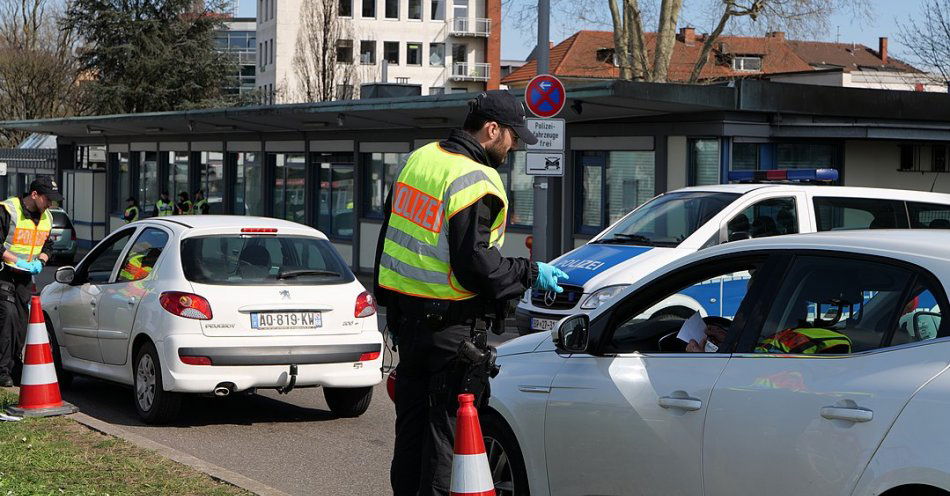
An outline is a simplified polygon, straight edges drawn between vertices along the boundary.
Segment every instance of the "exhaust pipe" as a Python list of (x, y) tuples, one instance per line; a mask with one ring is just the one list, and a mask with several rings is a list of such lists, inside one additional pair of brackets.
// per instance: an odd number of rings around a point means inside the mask
[(231, 383), (221, 383), (214, 388), (213, 393), (216, 397), (225, 397), (229, 395), (232, 391), (235, 386)]

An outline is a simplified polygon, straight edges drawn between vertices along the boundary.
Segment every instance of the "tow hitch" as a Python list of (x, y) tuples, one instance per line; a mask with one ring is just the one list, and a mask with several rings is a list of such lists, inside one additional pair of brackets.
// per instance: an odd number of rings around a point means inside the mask
[(286, 394), (292, 391), (295, 385), (298, 372), (298, 368), (297, 364), (291, 364), (289, 371), (289, 381), (287, 385), (277, 390), (281, 394)]

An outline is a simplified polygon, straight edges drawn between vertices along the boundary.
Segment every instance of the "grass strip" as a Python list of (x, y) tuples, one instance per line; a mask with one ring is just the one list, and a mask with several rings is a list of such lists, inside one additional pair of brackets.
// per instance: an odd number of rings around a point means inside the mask
[[(116, 438), (99, 433), (65, 417), (27, 418), (17, 422), (0, 422), (0, 496), (25, 495), (58, 495), (122, 496), (129, 495), (200, 495), (204, 496), (249, 495), (246, 491), (216, 480), (198, 471)], [(0, 389), (0, 409), (16, 403), (18, 399), (10, 390)]]

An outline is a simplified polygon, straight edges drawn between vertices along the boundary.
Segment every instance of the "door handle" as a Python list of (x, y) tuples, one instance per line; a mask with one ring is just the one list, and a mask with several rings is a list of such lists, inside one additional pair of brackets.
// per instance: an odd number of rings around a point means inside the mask
[(830, 406), (821, 408), (820, 415), (824, 418), (830, 420), (843, 420), (853, 422), (867, 422), (873, 419), (873, 411), (864, 408), (856, 407), (852, 408), (848, 407), (841, 407)]
[(668, 396), (659, 397), (658, 404), (664, 408), (671, 408), (689, 411), (695, 411), (701, 409), (702, 405), (702, 401), (695, 398), (686, 397), (684, 398)]
[(133, 305), (136, 303), (136, 299), (133, 295), (133, 297), (130, 297), (127, 301), (128, 305), (132, 306)]
[(95, 300), (91, 300), (90, 303), (91, 306), (94, 307), (96, 306), (96, 302)]

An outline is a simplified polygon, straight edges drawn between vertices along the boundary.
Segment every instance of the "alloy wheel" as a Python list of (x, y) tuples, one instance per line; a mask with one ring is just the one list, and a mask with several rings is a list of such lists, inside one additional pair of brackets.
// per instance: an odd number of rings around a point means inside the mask
[(489, 466), (491, 473), (496, 496), (515, 496), (514, 483), (514, 478), (511, 465), (507, 454), (502, 444), (497, 440), (489, 436), (482, 437), (486, 447)]
[(150, 355), (146, 353), (141, 358), (137, 366), (136, 379), (136, 398), (141, 409), (146, 412), (151, 410), (155, 396), (156, 375), (155, 370), (154, 363)]

